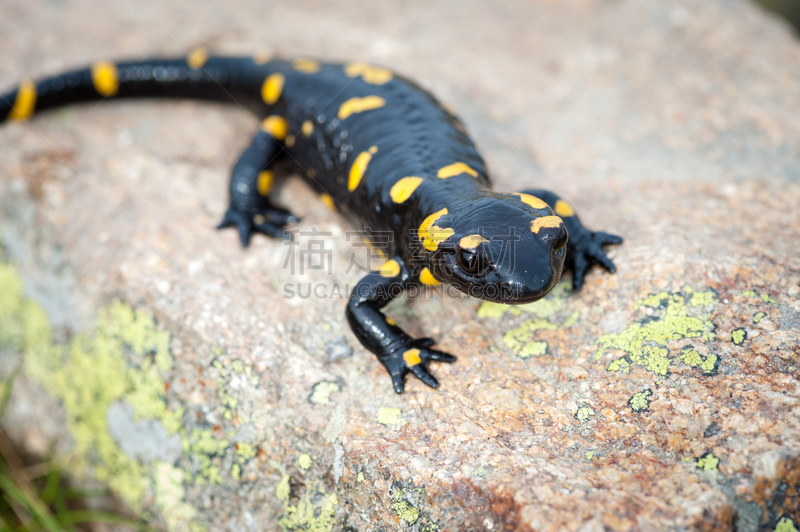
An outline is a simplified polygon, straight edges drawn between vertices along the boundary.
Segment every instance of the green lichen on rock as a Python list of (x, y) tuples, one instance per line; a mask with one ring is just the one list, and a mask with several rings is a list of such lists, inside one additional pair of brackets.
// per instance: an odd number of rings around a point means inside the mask
[(720, 462), (719, 458), (715, 457), (711, 452), (707, 452), (699, 458), (697, 460), (697, 467), (706, 471), (717, 471), (719, 462)]
[(731, 339), (734, 344), (738, 346), (742, 345), (747, 338), (748, 335), (746, 330), (742, 328), (738, 328), (731, 331)]
[(718, 356), (712, 353), (704, 357), (692, 346), (686, 346), (681, 351), (678, 358), (684, 363), (692, 367), (699, 368), (707, 375), (711, 375), (716, 374), (718, 363)]
[(99, 310), (94, 334), (78, 334), (67, 344), (54, 343), (48, 317), (37, 303), (24, 297), (22, 280), (12, 266), (0, 262), (0, 345), (23, 352), (25, 375), (38, 383), (62, 404), (73, 443), (68, 456), (62, 457), (70, 472), (78, 479), (91, 476), (107, 485), (135, 511), (142, 511), (142, 502), (150, 493), (169, 530), (198, 529), (192, 521), (197, 511), (184, 500), (185, 472), (157, 459), (144, 462), (129, 455), (112, 436), (106, 418), (112, 405), (125, 404), (133, 409), (134, 423), (143, 420), (158, 422), (170, 436), (177, 434), (183, 443), (184, 452), (194, 453), (191, 442), (182, 425), (183, 408), (171, 409), (167, 407), (163, 374), (171, 370), (173, 360), (169, 348), (169, 334), (159, 329), (152, 317), (146, 311), (136, 310), (119, 301)]
[(156, 462), (153, 468), (153, 489), (155, 497), (156, 506), (162, 511), (168, 530), (185, 530), (190, 527), (192, 519), (196, 516), (196, 510), (190, 505), (184, 501), (185, 495), (185, 490), (184, 486), (185, 478), (184, 472), (168, 463)]
[(485, 301), (481, 303), (477, 314), (479, 318), (499, 318), (507, 312), (517, 317), (523, 313), (528, 313), (543, 319), (552, 317), (565, 303), (569, 293), (570, 285), (568, 282), (564, 281), (556, 285), (550, 293), (544, 298), (529, 304), (519, 305), (507, 305)]
[[(667, 346), (670, 341), (691, 338), (710, 341), (715, 339), (715, 325), (707, 318), (710, 313), (709, 308), (717, 303), (716, 293), (712, 291), (703, 292), (685, 291), (675, 293), (663, 292), (651, 295), (637, 302), (637, 306), (642, 309), (644, 316), (619, 334), (607, 334), (598, 339), (595, 357), (599, 359), (607, 350), (620, 350), (626, 353), (626, 360), (658, 375), (666, 375), (672, 362)], [(624, 364), (620, 363), (614, 369), (619, 370), (624, 369)]]
[(644, 390), (636, 393), (629, 399), (628, 403), (632, 410), (636, 412), (642, 412), (649, 409), (650, 402), (650, 398), (654, 393), (649, 389)]
[(301, 454), (297, 459), (296, 465), (298, 469), (304, 472), (308, 470), (311, 466), (313, 462), (309, 454)]
[(518, 356), (524, 359), (534, 356), (543, 356), (547, 351), (548, 346), (547, 342), (535, 339), (535, 333), (540, 330), (556, 330), (558, 326), (546, 320), (540, 319), (536, 319), (525, 322), (520, 326), (507, 332), (503, 337), (503, 343)]
[(184, 451), (189, 454), (195, 466), (197, 476), (195, 481), (199, 484), (207, 483), (213, 485), (222, 483), (223, 479), (218, 467), (212, 464), (212, 456), (223, 454), (230, 444), (227, 440), (216, 438), (210, 430), (200, 429), (194, 428), (190, 435), (186, 436), (183, 441)]
[(607, 368), (607, 371), (617, 371), (623, 373), (630, 373), (630, 363), (626, 356), (622, 358), (612, 361)]
[(752, 323), (757, 324), (767, 315), (763, 312), (758, 312), (754, 315), (753, 314)]
[(400, 408), (386, 407), (380, 407), (377, 414), (376, 421), (381, 424), (389, 426), (396, 427), (403, 425), (406, 421), (402, 417), (402, 413)]
[(588, 406), (580, 406), (577, 411), (575, 415), (575, 419), (582, 421), (588, 420), (588, 419), (596, 414), (595, 410)]
[(420, 518), (420, 511), (418, 507), (424, 495), (424, 489), (417, 487), (410, 483), (393, 482), (390, 489), (391, 507), (397, 516), (405, 521), (410, 525), (415, 523)]
[(283, 516), (279, 519), (278, 524), (284, 532), (331, 532), (337, 523), (335, 512), (338, 503), (338, 499), (335, 493), (327, 493), (320, 479), (311, 478), (301, 485), (296, 505), (291, 503), (291, 492), (290, 475), (284, 474), (276, 487), (275, 494), (276, 498), (283, 503)]
[(794, 522), (791, 518), (783, 516), (777, 523), (774, 532), (798, 532)]
[(308, 398), (308, 401), (313, 404), (324, 405), (330, 404), (331, 400), (331, 395), (332, 393), (341, 391), (341, 387), (337, 382), (321, 381), (314, 385), (311, 393)]

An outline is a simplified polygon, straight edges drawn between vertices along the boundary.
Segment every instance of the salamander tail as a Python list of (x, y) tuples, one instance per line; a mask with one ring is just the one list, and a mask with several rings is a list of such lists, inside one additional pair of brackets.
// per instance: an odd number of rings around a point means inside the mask
[(25, 80), (12, 91), (0, 96), (0, 122), (8, 120), (25, 120), (36, 112), (72, 103), (103, 100), (109, 98), (175, 98), (235, 102), (250, 108), (257, 109), (265, 104), (260, 98), (263, 79), (269, 72), (270, 64), (255, 64), (252, 58), (208, 57), (203, 51), (197, 51), (182, 59), (133, 61), (116, 63), (105, 61), (96, 62), (87, 68), (66, 73), (37, 81)]

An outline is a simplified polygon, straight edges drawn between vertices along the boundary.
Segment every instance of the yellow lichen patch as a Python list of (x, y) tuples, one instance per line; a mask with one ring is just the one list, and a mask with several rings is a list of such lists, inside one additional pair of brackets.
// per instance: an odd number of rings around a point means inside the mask
[(401, 270), (399, 263), (396, 260), (392, 259), (386, 262), (380, 267), (378, 271), (381, 276), (388, 278), (393, 278), (399, 275)]
[(556, 216), (544, 216), (534, 219), (531, 223), (531, 231), (537, 234), (543, 228), (559, 228), (563, 223), (560, 217)]
[(382, 85), (388, 82), (392, 79), (393, 75), (391, 71), (384, 68), (371, 66), (365, 63), (357, 62), (352, 62), (344, 65), (344, 72), (349, 77), (356, 77), (360, 76), (367, 83), (377, 85)]
[(381, 424), (389, 426), (394, 426), (396, 427), (405, 424), (406, 421), (402, 418), (402, 414), (400, 408), (384, 407), (379, 407), (377, 414), (376, 421)]
[(535, 319), (525, 322), (521, 326), (507, 332), (503, 337), (503, 343), (517, 355), (521, 358), (526, 359), (532, 356), (538, 357), (544, 355), (547, 351), (548, 346), (547, 342), (536, 339), (536, 332), (540, 330), (556, 330), (559, 326), (548, 321), (540, 319)]
[(119, 73), (117, 67), (113, 63), (105, 61), (95, 62), (91, 67), (91, 76), (95, 90), (101, 95), (105, 97), (110, 97), (117, 94), (119, 87)]
[(270, 61), (272, 57), (271, 53), (267, 51), (260, 51), (255, 54), (252, 58), (253, 62), (258, 65), (263, 65)]
[[(293, 497), (289, 475), (283, 475), (276, 488), (275, 493), (276, 498), (283, 504), (283, 516), (279, 519), (278, 524), (284, 532), (331, 532), (337, 524), (335, 515), (338, 499), (335, 493), (326, 493), (324, 483), (318, 478), (306, 478), (299, 488), (300, 492)], [(296, 500), (296, 504), (291, 503)]]
[(643, 319), (632, 324), (621, 333), (605, 335), (598, 339), (598, 349), (594, 356), (599, 359), (607, 350), (623, 350), (631, 362), (659, 375), (666, 375), (672, 361), (667, 347), (670, 341), (688, 338), (693, 338), (709, 341), (715, 339), (714, 324), (706, 317), (711, 313), (704, 306), (695, 308), (691, 312), (686, 302), (693, 297), (680, 292), (673, 293), (661, 292), (638, 301), (637, 305), (645, 310)]
[(404, 203), (424, 180), (422, 177), (410, 176), (401, 179), (394, 184), (390, 190), (390, 196), (395, 203)]
[(372, 146), (368, 151), (361, 152), (356, 158), (350, 170), (348, 181), (348, 191), (352, 192), (357, 188), (365, 172), (373, 154), (377, 152), (378, 148), (376, 146)]
[(437, 178), (444, 179), (463, 174), (468, 174), (474, 177), (478, 177), (478, 172), (463, 162), (457, 162), (441, 168), (437, 173)]
[(285, 81), (284, 75), (280, 73), (273, 73), (266, 78), (263, 83), (261, 93), (263, 101), (269, 105), (275, 104), (278, 100), (280, 98)]
[(476, 248), (480, 244), (484, 242), (488, 242), (488, 240), (478, 234), (472, 234), (474, 235), (469, 235), (460, 239), (458, 244), (462, 249), (466, 249), (471, 250)]
[(736, 328), (731, 333), (731, 339), (734, 344), (738, 346), (742, 345), (747, 338), (748, 335), (746, 330), (742, 328)]
[(302, 123), (301, 128), (301, 132), (304, 137), (308, 137), (312, 134), (314, 130), (314, 126), (312, 121), (311, 120), (307, 120)]
[(630, 373), (630, 363), (625, 356), (619, 359), (612, 361), (607, 368), (607, 371), (617, 371), (623, 373)]
[(274, 178), (273, 172), (268, 170), (264, 170), (258, 174), (257, 183), (257, 187), (258, 191), (261, 196), (265, 197), (269, 194)]
[(277, 115), (270, 115), (263, 120), (261, 124), (262, 129), (277, 140), (283, 140), (286, 136), (288, 132), (288, 124), (285, 118)]
[(641, 412), (649, 409), (650, 402), (650, 398), (653, 393), (649, 388), (644, 390), (636, 393), (629, 399), (628, 403), (632, 410), (636, 412)]
[(209, 55), (207, 49), (203, 47), (199, 47), (190, 52), (187, 57), (187, 64), (191, 69), (195, 69), (202, 68), (208, 59)]
[(424, 285), (431, 286), (435, 286), (441, 284), (433, 275), (430, 271), (428, 267), (424, 267), (421, 271), (419, 275), (419, 279)]
[(307, 471), (311, 466), (313, 462), (309, 454), (302, 454), (298, 456), (296, 463), (298, 469), (302, 471)]
[(302, 58), (298, 58), (292, 62), (292, 67), (296, 70), (308, 74), (312, 74), (318, 72), (320, 69), (320, 65), (317, 61), (309, 59)]
[(752, 318), (752, 323), (757, 324), (767, 315), (763, 312), (757, 312)]
[(718, 467), (720, 460), (716, 457), (711, 452), (707, 452), (699, 458), (697, 460), (697, 467), (706, 471), (718, 471)]
[(547, 204), (542, 200), (534, 196), (528, 194), (520, 193), (515, 193), (513, 194), (519, 196), (521, 201), (535, 209), (547, 209)]
[(557, 216), (564, 217), (570, 217), (575, 215), (575, 212), (572, 206), (568, 202), (559, 199), (556, 203), (554, 211)]
[(377, 109), (384, 107), (386, 103), (385, 99), (379, 96), (373, 95), (351, 98), (340, 105), (337, 116), (338, 116), (339, 120), (344, 120), (354, 114), (360, 113), (365, 111)]
[(703, 373), (709, 375), (716, 374), (718, 358), (716, 354), (710, 354), (704, 357), (692, 346), (686, 346), (681, 351), (679, 355), (680, 360), (689, 366), (702, 369)]
[(167, 530), (185, 530), (189, 529), (197, 512), (193, 507), (184, 501), (185, 495), (185, 473), (180, 469), (168, 463), (156, 462), (153, 473), (154, 484), (153, 489), (156, 504), (164, 514)]
[[(77, 335), (68, 345), (55, 343), (45, 312), (35, 303), (24, 298), (20, 278), (12, 267), (0, 264), (0, 346), (25, 353), (24, 370), (27, 377), (47, 388), (61, 404), (72, 441), (70, 453), (64, 462), (72, 474), (80, 478), (88, 474), (105, 483), (134, 510), (140, 510), (147, 492), (162, 515), (168, 530), (188, 529), (196, 510), (183, 501), (186, 478), (180, 469), (157, 459), (146, 463), (128, 454), (113, 437), (108, 419), (122, 404), (131, 409), (135, 420), (147, 420), (162, 427), (171, 438), (177, 436), (178, 449), (193, 456), (207, 456), (208, 449), (198, 442), (197, 434), (188, 435), (182, 426), (183, 408), (168, 409), (165, 395), (166, 383), (161, 375), (172, 368), (172, 356), (169, 351), (169, 334), (158, 329), (152, 317), (144, 311), (136, 311), (119, 301), (99, 311), (94, 333)], [(213, 442), (213, 453), (221, 452), (229, 444), (216, 441), (208, 434), (207, 442)]]
[(423, 246), (430, 251), (435, 251), (440, 243), (447, 239), (454, 233), (453, 229), (448, 228), (444, 228), (434, 225), (440, 218), (448, 214), (447, 207), (426, 217), (420, 226), (418, 233), (420, 239), (422, 239)]
[(35, 84), (29, 80), (24, 80), (18, 88), (14, 104), (8, 116), (8, 120), (22, 120), (26, 119), (32, 115), (34, 111), (37, 98), (37, 93)]
[[(413, 525), (418, 520), (420, 515), (420, 510), (413, 504), (421, 499), (424, 492), (423, 488), (417, 488), (410, 483), (406, 485), (399, 482), (394, 482), (390, 488), (391, 507), (398, 517), (403, 520), (409, 525)], [(434, 525), (437, 529), (438, 529), (438, 525)]]
[(585, 421), (596, 414), (595, 410), (589, 406), (580, 406), (577, 410), (574, 418), (580, 421)]
[(403, 353), (403, 359), (407, 366), (411, 367), (417, 365), (421, 363), (420, 350), (415, 348), (407, 350)]
[(799, 532), (795, 525), (795, 522), (789, 517), (784, 516), (778, 521), (775, 528), (773, 532)]
[(312, 393), (308, 396), (308, 401), (313, 404), (326, 405), (331, 403), (331, 394), (342, 390), (339, 384), (335, 382), (322, 381), (313, 386)]

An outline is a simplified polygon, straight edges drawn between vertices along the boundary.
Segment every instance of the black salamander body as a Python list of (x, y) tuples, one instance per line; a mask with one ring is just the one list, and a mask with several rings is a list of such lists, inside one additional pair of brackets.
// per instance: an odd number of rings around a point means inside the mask
[[(573, 287), (579, 289), (588, 268), (596, 262), (612, 273), (615, 269), (601, 246), (621, 243), (621, 237), (584, 229), (570, 204), (548, 191), (527, 190), (512, 194), (492, 192), (485, 165), (458, 119), (442, 107), (430, 94), (388, 70), (360, 63), (326, 64), (311, 60), (273, 61), (258, 55), (251, 58), (208, 57), (204, 50), (197, 50), (184, 59), (116, 63), (98, 62), (90, 68), (22, 85), (0, 98), (0, 120), (24, 120), (39, 111), (69, 103), (110, 98), (167, 97), (236, 102), (251, 109), (263, 123), (233, 169), (230, 185), (230, 205), (220, 227), (236, 226), (245, 246), (254, 232), (285, 238), (284, 225), (297, 221), (289, 212), (273, 205), (268, 198), (273, 179), (270, 168), (278, 158), (287, 154), (325, 202), (334, 206), (367, 235), (391, 235), (385, 264), (365, 277), (355, 286), (345, 311), (354, 334), (388, 369), (396, 392), (403, 392), (405, 374), (410, 372), (430, 386), (439, 386), (426, 367), (429, 360), (452, 362), (456, 357), (431, 348), (433, 339), (412, 339), (379, 310), (396, 296), (412, 286), (446, 283), (480, 299), (512, 304), (532, 302), (546, 295), (558, 281), (565, 265), (573, 270)], [(388, 244), (382, 236), (376, 244)]]

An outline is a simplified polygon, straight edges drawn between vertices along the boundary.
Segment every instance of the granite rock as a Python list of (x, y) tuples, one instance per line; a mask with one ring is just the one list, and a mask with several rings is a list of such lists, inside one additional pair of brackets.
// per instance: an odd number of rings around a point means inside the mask
[[(362, 273), (349, 260), (363, 251), (347, 240), (344, 221), (326, 209), (297, 178), (289, 176), (276, 197), (302, 218), (301, 231), (322, 231), (332, 268), (292, 274), (285, 266), (289, 246), (261, 238), (242, 251), (234, 233), (213, 230), (225, 209), (226, 175), (257, 123), (241, 108), (186, 102), (121, 102), (80, 105), (0, 128), (0, 223), (3, 254), (0, 269), (0, 370), (24, 366), (3, 424), (10, 437), (37, 453), (56, 447), (76, 480), (94, 478), (108, 483), (131, 508), (167, 530), (416, 530), (791, 530), (800, 527), (800, 130), (796, 96), (800, 91), (800, 47), (785, 25), (742, 0), (507, 2), (296, 2), (104, 3), (32, 1), (6, 5), (0, 25), (1, 86), (105, 58), (184, 54), (198, 44), (226, 54), (267, 50), (279, 55), (374, 61), (415, 79), (453, 107), (472, 133), (501, 191), (533, 186), (556, 190), (577, 206), (585, 224), (625, 236), (626, 243), (610, 252), (620, 270), (614, 276), (593, 271), (581, 293), (571, 293), (565, 280), (547, 299), (527, 307), (502, 307), (440, 293), (392, 304), (386, 312), (413, 335), (437, 337), (441, 349), (459, 355), (457, 364), (432, 367), (442, 386), (436, 391), (410, 380), (405, 395), (395, 396), (383, 367), (353, 338), (344, 321), (343, 298)], [(302, 297), (310, 285), (326, 297)], [(151, 441), (130, 443), (132, 431)]]

